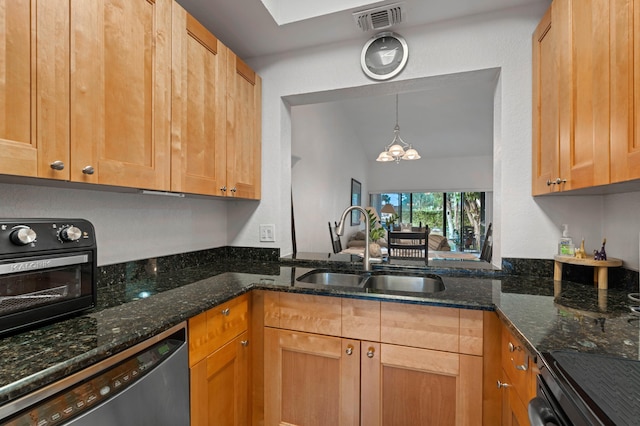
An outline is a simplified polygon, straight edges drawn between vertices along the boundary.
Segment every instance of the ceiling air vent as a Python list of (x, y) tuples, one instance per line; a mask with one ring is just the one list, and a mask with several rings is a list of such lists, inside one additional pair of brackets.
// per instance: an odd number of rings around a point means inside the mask
[(363, 31), (376, 30), (384, 29), (403, 22), (404, 16), (403, 3), (396, 3), (352, 13), (358, 27)]

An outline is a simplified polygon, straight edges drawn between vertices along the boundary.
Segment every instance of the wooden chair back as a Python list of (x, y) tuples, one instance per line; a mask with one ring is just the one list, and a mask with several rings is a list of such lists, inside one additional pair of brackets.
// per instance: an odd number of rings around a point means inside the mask
[(428, 242), (429, 228), (427, 227), (420, 231), (413, 231), (409, 232), (405, 231), (388, 231), (387, 236), (388, 254), (389, 258), (413, 259), (418, 258), (424, 259), (426, 264), (428, 257)]
[(485, 238), (481, 250), (480, 259), (491, 263), (492, 255), (492, 223), (490, 223), (487, 229)]
[[(331, 224), (329, 220), (328, 225), (331, 239), (332, 249), (334, 254), (340, 253), (342, 250), (342, 246), (340, 237), (336, 234), (335, 233), (335, 229)], [(335, 226), (336, 228), (337, 226), (337, 222)]]

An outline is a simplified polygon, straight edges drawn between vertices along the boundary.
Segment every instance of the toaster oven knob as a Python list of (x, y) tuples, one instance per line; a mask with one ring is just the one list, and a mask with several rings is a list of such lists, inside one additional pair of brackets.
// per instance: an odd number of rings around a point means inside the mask
[(10, 235), (11, 242), (17, 245), (27, 245), (34, 242), (36, 239), (36, 232), (32, 229), (28, 227), (24, 226), (13, 230)]
[(62, 228), (59, 234), (62, 241), (66, 242), (70, 242), (79, 240), (83, 232), (77, 227), (73, 226), (67, 226)]

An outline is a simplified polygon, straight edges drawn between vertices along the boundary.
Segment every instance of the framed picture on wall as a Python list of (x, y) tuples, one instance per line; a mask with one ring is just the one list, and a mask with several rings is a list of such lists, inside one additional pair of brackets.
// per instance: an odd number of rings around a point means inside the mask
[[(362, 195), (361, 194), (361, 183), (353, 178), (351, 180), (351, 206), (361, 206)], [(360, 225), (361, 221), (360, 222), (361, 212), (359, 211), (351, 211), (351, 226)]]

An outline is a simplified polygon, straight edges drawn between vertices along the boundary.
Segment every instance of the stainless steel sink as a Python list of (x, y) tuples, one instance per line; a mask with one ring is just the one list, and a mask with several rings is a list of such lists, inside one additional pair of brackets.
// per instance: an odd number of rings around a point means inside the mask
[(334, 272), (322, 269), (308, 271), (295, 280), (299, 282), (315, 286), (355, 287), (383, 292), (387, 291), (391, 292), (434, 293), (445, 290), (445, 286), (440, 276), (432, 274), (406, 274), (370, 272)]
[(434, 293), (445, 290), (445, 286), (440, 276), (431, 274), (427, 275), (413, 275), (382, 274), (378, 275), (371, 275), (364, 284), (364, 288), (382, 291), (395, 291), (419, 293)]
[(352, 273), (332, 272), (324, 270), (313, 270), (297, 278), (297, 281), (311, 284), (335, 286), (348, 287), (361, 287), (364, 283), (367, 277), (358, 273)]

